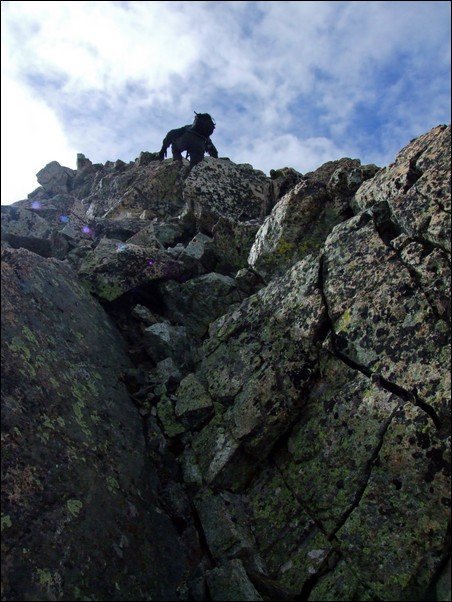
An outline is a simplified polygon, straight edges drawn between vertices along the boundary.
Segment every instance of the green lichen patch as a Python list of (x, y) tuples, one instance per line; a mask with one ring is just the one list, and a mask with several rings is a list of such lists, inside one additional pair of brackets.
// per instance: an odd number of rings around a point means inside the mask
[(12, 527), (12, 523), (11, 519), (9, 515), (2, 512), (1, 515), (1, 530), (3, 533), (3, 530), (8, 528)]
[(405, 404), (395, 415), (385, 434), (383, 444), (373, 465), (367, 486), (358, 506), (338, 532), (337, 536), (344, 557), (357, 569), (363, 582), (371, 583), (377, 597), (385, 596), (392, 599), (420, 599), (429, 586), (430, 580), (447, 557), (443, 545), (450, 518), (450, 469), (446, 458), (450, 458), (450, 451), (444, 440), (440, 439), (434, 426), (422, 410), (410, 404)]
[(164, 430), (168, 437), (174, 437), (186, 432), (186, 427), (183, 426), (176, 417), (174, 409), (173, 402), (167, 397), (163, 397), (157, 405), (157, 414), (163, 426)]
[(83, 503), (79, 500), (75, 499), (71, 499), (67, 500), (66, 505), (68, 511), (73, 517), (77, 517), (81, 511), (83, 507)]

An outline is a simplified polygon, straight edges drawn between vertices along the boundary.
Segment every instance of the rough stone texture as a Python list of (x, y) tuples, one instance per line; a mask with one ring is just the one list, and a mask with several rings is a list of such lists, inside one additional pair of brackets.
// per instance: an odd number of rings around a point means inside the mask
[(32, 211), (18, 207), (10, 206), (1, 206), (1, 240), (5, 241), (15, 248), (26, 248), (45, 257), (50, 257), (52, 253), (52, 248), (50, 240), (52, 229), (47, 221)]
[(36, 174), (37, 179), (39, 183), (47, 193), (54, 195), (59, 194), (64, 194), (70, 192), (72, 187), (72, 182), (76, 172), (69, 168), (61, 166), (57, 161), (52, 161)]
[(382, 201), (389, 203), (393, 220), (404, 233), (414, 238), (418, 237), (422, 240), (444, 249), (450, 254), (451, 247), (450, 228), (451, 211), (450, 168), (451, 126), (441, 125), (412, 141), (398, 155), (394, 163), (378, 173), (374, 180), (366, 182), (356, 194), (354, 203), (357, 208), (364, 209)]
[(285, 195), (289, 190), (302, 180), (303, 176), (301, 173), (290, 167), (286, 167), (275, 170), (270, 170), (270, 177), (272, 180), (272, 184), (274, 192), (274, 198), (278, 199)]
[(209, 590), (212, 600), (225, 601), (233, 600), (242, 601), (260, 601), (264, 599), (259, 594), (249, 579), (247, 574), (242, 564), (239, 560), (233, 560), (215, 569), (208, 573), (207, 580)]
[(121, 380), (121, 371), (130, 366), (122, 340), (102, 309), (83, 288), (68, 265), (52, 259), (48, 260), (22, 249), (5, 249), (2, 254), (2, 595), (5, 600), (71, 600), (92, 599), (117, 600), (176, 599), (176, 589), (187, 565), (186, 553), (168, 516), (161, 512), (143, 474), (146, 465), (142, 426)]
[[(337, 227), (325, 243), (324, 280), (324, 290), (335, 335), (335, 348), (366, 372), (402, 387), (415, 398), (432, 407), (435, 412), (444, 415), (448, 407), (450, 388), (450, 334), (446, 322), (437, 319), (426, 297), (392, 247), (385, 244), (378, 232), (371, 211), (366, 211)], [(373, 274), (371, 278), (356, 277), (366, 272)]]
[(218, 562), (225, 561), (238, 556), (245, 558), (251, 554), (255, 548), (254, 536), (246, 522), (246, 515), (245, 506), (240, 496), (227, 492), (215, 496), (210, 489), (205, 489), (198, 494), (195, 500), (195, 504), (201, 520), (209, 548), (213, 556)]
[(278, 469), (270, 462), (247, 489), (245, 499), (249, 500), (248, 510), (259, 556), (269, 575), (278, 583), (292, 593), (301, 592), (305, 584), (311, 576), (317, 574), (333, 555), (333, 546), (316, 522), (305, 509)]
[[(408, 144), (384, 170), (346, 158), (326, 163), (305, 176), (290, 168), (272, 171), (270, 179), (246, 165), (208, 158), (188, 173), (187, 162), (157, 161), (154, 153), (142, 153), (135, 162), (94, 165), (81, 154), (70, 192), (56, 195), (42, 187), (6, 211), (5, 233), (25, 235), (5, 243), (4, 377), (2, 382), (3, 496), (5, 599), (306, 600), (450, 600), (450, 126), (440, 126)], [(122, 342), (106, 317), (107, 312), (124, 338)]]
[[(104, 238), (119, 240), (123, 242), (129, 241), (136, 235), (140, 234), (140, 232), (149, 228), (154, 229), (153, 223), (149, 223), (149, 220), (143, 219), (126, 218), (122, 219), (97, 218), (92, 220), (94, 233), (97, 240)], [(144, 246), (156, 246), (154, 240), (151, 238), (151, 243)]]
[[(439, 575), (443, 574), (448, 552), (444, 542), (450, 515), (450, 332), (450, 300), (440, 280), (451, 281), (445, 246), (431, 237), (426, 245), (419, 230), (414, 241), (411, 228), (404, 230), (378, 194), (378, 177), (366, 183), (369, 196), (373, 190), (376, 203), (333, 228), (322, 249), (318, 273), (311, 259), (301, 262), (211, 326), (204, 348), (205, 358), (196, 375), (205, 381), (216, 406), (216, 417), (191, 441), (205, 483), (245, 494), (258, 550), (270, 577), (296, 592), (312, 590), (313, 599), (324, 599), (319, 592), (334, 591), (334, 599), (423, 599)], [(300, 345), (292, 352), (290, 342), (301, 341), (316, 302), (308, 292), (317, 288), (319, 314), (314, 334), (305, 344), (312, 351), (324, 340), (322, 353), (305, 358)], [(271, 390), (271, 401), (297, 399), (290, 417), (292, 424), (278, 415), (273, 425), (271, 406), (264, 403)], [(295, 357), (304, 382), (280, 377), (272, 389), (273, 371), (290, 376)], [(438, 155), (446, 156), (448, 150), (443, 141), (441, 153), (432, 133), (430, 140)], [(265, 451), (266, 432), (274, 444)], [(293, 196), (304, 184), (298, 184), (287, 196)], [(268, 456), (256, 478), (256, 466)], [(337, 566), (337, 579), (331, 579), (331, 572)], [(274, 363), (264, 362), (268, 352)], [(284, 432), (291, 433), (285, 443)], [(394, 177), (389, 167), (387, 177)]]
[(139, 161), (128, 165), (120, 162), (106, 164), (99, 170), (93, 170), (89, 175), (89, 191), (87, 195), (86, 184), (82, 191), (74, 190), (74, 194), (86, 193), (81, 197), (87, 210), (88, 217), (103, 217), (111, 219), (138, 218), (142, 216), (148, 219), (175, 216), (179, 214), (183, 206), (182, 189), (184, 170), (177, 162), (168, 161), (164, 162), (155, 161), (145, 165)]
[(184, 364), (186, 360), (185, 357), (190, 346), (186, 329), (181, 326), (174, 326), (164, 322), (151, 325), (144, 330), (144, 344), (148, 354), (154, 362), (158, 362), (167, 358), (171, 358), (178, 361), (179, 365)]
[(221, 217), (233, 218), (236, 222), (245, 222), (252, 219), (258, 219), (262, 221), (269, 212), (274, 203), (273, 199), (271, 183), (264, 173), (253, 169), (251, 165), (237, 165), (226, 159), (214, 159), (207, 157), (192, 170), (185, 183), (184, 187), (185, 213), (189, 216), (193, 216), (199, 230), (210, 235), (215, 225)]
[(194, 438), (193, 445), (207, 483), (235, 490), (242, 487), (255, 469), (256, 464), (263, 461), (281, 435), (296, 418), (298, 409), (304, 402), (300, 392), (307, 386), (315, 370), (317, 352), (315, 344), (325, 328), (325, 315), (318, 283), (318, 260), (309, 259), (299, 263), (282, 278), (243, 302), (236, 311), (221, 318), (210, 328), (210, 339), (205, 343), (204, 358), (199, 369), (199, 379), (206, 382), (210, 396), (218, 402), (216, 418)]
[(158, 287), (164, 300), (165, 314), (173, 322), (185, 325), (189, 333), (200, 338), (207, 333), (210, 323), (216, 318), (226, 312), (231, 305), (240, 301), (244, 297), (238, 289), (234, 279), (213, 272), (202, 276), (197, 277), (182, 283), (167, 280)]
[(217, 262), (213, 248), (213, 242), (212, 238), (200, 232), (198, 232), (194, 238), (185, 246), (181, 243), (167, 250), (171, 256), (184, 264), (187, 273), (192, 277), (198, 276), (213, 271)]
[(260, 220), (253, 220), (246, 222), (238, 222), (233, 219), (229, 218), (220, 217), (218, 221), (212, 230), (214, 249), (217, 261), (217, 270), (223, 273), (229, 274), (234, 276), (239, 270), (248, 267), (248, 257), (250, 250), (254, 243), (256, 234), (260, 226)]
[(55, 257), (62, 259), (68, 257), (73, 249), (79, 247), (85, 242), (91, 242), (94, 235), (94, 229), (92, 225), (86, 218), (83, 206), (79, 200), (70, 194), (58, 194), (49, 199), (20, 201), (13, 205), (2, 207), (2, 239), (8, 242), (15, 248), (26, 248), (45, 257)]
[(203, 386), (191, 372), (190, 374), (182, 380), (176, 393), (177, 401), (175, 408), (175, 415), (184, 425), (190, 427), (190, 431), (200, 427), (210, 418), (214, 411), (212, 399)]
[(361, 166), (360, 161), (345, 158), (338, 161), (328, 163), (317, 170), (306, 175), (280, 199), (257, 233), (255, 241), (250, 251), (248, 259), (249, 265), (267, 280), (282, 274), (295, 263), (309, 254), (318, 254), (327, 236), (334, 226), (350, 216), (350, 202), (353, 194), (368, 175), (368, 166)]
[[(281, 451), (275, 460), (290, 489), (309, 514), (329, 537), (335, 532), (355, 505), (357, 493), (366, 486), (369, 468), (378, 450), (387, 426), (400, 402), (397, 397), (374, 383), (360, 373), (345, 366), (329, 352), (322, 353), (320, 375), (310, 390), (303, 415), (304, 419), (293, 429), (288, 440), (286, 451)], [(319, 424), (323, 428), (319, 433)]]
[(99, 298), (108, 301), (113, 301), (125, 293), (145, 283), (165, 277), (170, 278), (182, 275), (183, 267), (180, 263), (173, 260), (164, 252), (152, 247), (147, 247), (126, 243), (112, 239), (102, 239), (92, 254), (88, 255), (82, 262), (79, 268), (79, 276), (81, 280), (90, 291)]
[[(249, 265), (268, 281), (273, 276), (281, 275), (298, 260), (311, 253), (317, 254), (320, 249), (326, 235), (339, 220), (339, 216), (330, 211), (331, 215), (326, 215), (326, 210), (328, 198), (326, 187), (322, 184), (303, 181), (298, 184), (279, 201), (258, 232), (248, 259)], [(322, 213), (327, 223), (323, 228), (319, 217)]]
[(425, 412), (410, 404), (405, 404), (395, 415), (389, 425), (377, 457), (374, 462), (366, 489), (357, 507), (336, 534), (343, 554), (357, 571), (364, 582), (371, 584), (370, 588), (376, 598), (402, 599), (409, 590), (413, 599), (423, 599), (432, 578), (447, 558), (444, 548), (445, 525), (450, 521), (450, 441), (439, 434)]

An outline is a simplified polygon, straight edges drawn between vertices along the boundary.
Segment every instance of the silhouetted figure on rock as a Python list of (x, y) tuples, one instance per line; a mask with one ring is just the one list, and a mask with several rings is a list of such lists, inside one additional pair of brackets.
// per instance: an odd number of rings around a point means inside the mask
[(173, 160), (177, 160), (182, 161), (182, 152), (185, 150), (190, 158), (190, 169), (202, 161), (206, 152), (214, 158), (218, 158), (218, 152), (210, 138), (215, 128), (215, 122), (208, 113), (195, 113), (195, 118), (192, 125), (187, 125), (180, 128), (174, 129), (168, 132), (162, 143), (162, 147), (159, 154), (159, 159), (162, 160), (167, 156), (167, 148), (171, 145), (172, 148)]

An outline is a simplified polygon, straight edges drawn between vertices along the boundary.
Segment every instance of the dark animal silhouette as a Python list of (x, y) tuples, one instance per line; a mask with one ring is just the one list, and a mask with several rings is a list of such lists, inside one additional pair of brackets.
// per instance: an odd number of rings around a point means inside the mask
[(202, 161), (206, 152), (214, 158), (218, 158), (218, 152), (210, 138), (215, 128), (215, 122), (208, 113), (195, 113), (193, 124), (170, 130), (165, 137), (162, 143), (162, 147), (159, 154), (159, 159), (162, 160), (167, 156), (167, 149), (171, 144), (173, 160), (177, 160), (182, 161), (182, 152), (185, 150), (190, 158), (190, 169)]

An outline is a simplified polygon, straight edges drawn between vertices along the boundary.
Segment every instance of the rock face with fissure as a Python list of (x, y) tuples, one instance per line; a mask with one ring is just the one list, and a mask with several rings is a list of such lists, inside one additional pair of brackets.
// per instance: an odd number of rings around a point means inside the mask
[(450, 173), (450, 126), (441, 125), (409, 143), (385, 169), (347, 158), (332, 161), (305, 175), (287, 167), (266, 174), (228, 160), (207, 158), (188, 173), (186, 162), (158, 161), (155, 153), (142, 152), (135, 162), (94, 164), (80, 153), (75, 171), (52, 162), (38, 173), (39, 187), (28, 198), (2, 210), (2, 600), (23, 600), (450, 600)]

